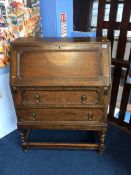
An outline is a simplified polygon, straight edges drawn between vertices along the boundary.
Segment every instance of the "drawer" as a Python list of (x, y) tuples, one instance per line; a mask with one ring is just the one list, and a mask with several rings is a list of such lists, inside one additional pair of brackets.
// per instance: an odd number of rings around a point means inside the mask
[(22, 103), (26, 105), (37, 105), (35, 104), (42, 105), (52, 105), (56, 106), (63, 105), (95, 105), (99, 103), (100, 101), (100, 93), (96, 88), (95, 90), (81, 91), (42, 91), (32, 90), (24, 91), (23, 95), (22, 96)]
[(38, 108), (32, 109), (25, 109), (21, 108), (17, 110), (17, 112), (18, 120), (22, 122), (23, 121), (51, 121), (49, 122), (54, 121), (90, 121), (88, 122), (97, 121), (105, 121), (105, 110), (100, 108), (98, 110), (97, 108), (95, 109), (61, 109), (52, 108), (46, 109), (48, 108), (42, 109), (36, 109)]

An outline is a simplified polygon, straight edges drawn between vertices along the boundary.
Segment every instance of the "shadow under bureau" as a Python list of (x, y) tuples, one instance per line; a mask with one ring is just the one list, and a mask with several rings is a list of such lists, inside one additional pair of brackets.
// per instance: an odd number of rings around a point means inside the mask
[[(104, 149), (104, 143), (107, 126), (107, 109), (109, 101), (111, 80), (110, 69), (110, 42), (104, 38), (68, 38), (64, 39), (56, 38), (34, 38), (30, 37), (28, 38), (19, 38), (11, 43), (11, 66), (10, 83), (17, 115), (17, 124), (21, 134), (22, 144), (23, 149), (26, 149), (34, 147), (61, 148), (87, 148), (96, 149), (103, 153)], [(77, 143), (37, 142), (29, 141), (28, 137), (31, 130), (78, 130), (97, 131), (99, 139), (99, 143)]]

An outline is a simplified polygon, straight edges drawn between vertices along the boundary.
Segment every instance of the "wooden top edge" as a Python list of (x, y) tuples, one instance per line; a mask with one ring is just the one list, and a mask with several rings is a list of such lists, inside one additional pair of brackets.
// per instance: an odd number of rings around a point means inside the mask
[(31, 45), (35, 44), (33, 45), (44, 43), (51, 43), (49, 44), (56, 43), (75, 43), (73, 42), (78, 43), (86, 43), (84, 42), (97, 43), (95, 42), (100, 43), (107, 43), (110, 41), (107, 38), (103, 37), (81, 37), (63, 38), (59, 38), (51, 37), (43, 38), (27, 37), (20, 37), (16, 39), (10, 44), (14, 45), (17, 44), (17, 45), (21, 44), (20, 45), (24, 44), (22, 45), (27, 45), (31, 44)]

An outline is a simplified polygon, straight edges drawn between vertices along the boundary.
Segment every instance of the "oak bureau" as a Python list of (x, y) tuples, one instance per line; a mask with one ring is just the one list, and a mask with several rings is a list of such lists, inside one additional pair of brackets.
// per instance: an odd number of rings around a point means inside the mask
[[(110, 64), (111, 53), (110, 52), (110, 42), (105, 38), (68, 38), (64, 39), (56, 38), (38, 38), (29, 37), (25, 38), (19, 38), (11, 43), (11, 66), (10, 83), (15, 106), (17, 115), (17, 124), (21, 134), (22, 144), (23, 149), (27, 149), (35, 147), (60, 148), (86, 148), (97, 149), (101, 154), (104, 150), (105, 135), (107, 128), (107, 110), (109, 102), (111, 81)], [(99, 141), (98, 143), (77, 143), (37, 142), (29, 141), (28, 137), (31, 130), (80, 130), (95, 131), (98, 133)]]

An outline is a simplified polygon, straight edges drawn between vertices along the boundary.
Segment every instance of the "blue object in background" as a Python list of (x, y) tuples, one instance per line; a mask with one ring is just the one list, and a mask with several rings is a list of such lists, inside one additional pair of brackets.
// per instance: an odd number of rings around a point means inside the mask
[(53, 37), (57, 35), (56, 17), (56, 0), (40, 0), (40, 12), (41, 16), (42, 30), (43, 35), (47, 37)]
[[(127, 111), (126, 111), (124, 119), (124, 122), (129, 123), (131, 118), (131, 112)], [(115, 119), (116, 117), (118, 120), (119, 116), (119, 112), (118, 111), (115, 115)]]
[(77, 31), (73, 31), (71, 34), (72, 37), (96, 37), (96, 32), (85, 32)]
[(61, 34), (61, 19), (60, 17), (61, 13), (66, 13), (66, 27), (67, 33), (66, 37), (96, 37), (96, 32), (89, 32), (73, 31), (73, 0), (40, 0), (40, 9), (41, 17), (42, 29), (43, 37), (62, 37)]
[(40, 7), (41, 19), (42, 27), (43, 37), (61, 37), (61, 21), (60, 14), (62, 13), (66, 13), (66, 21), (67, 37), (71, 37), (71, 34), (73, 30), (73, 0), (40, 0)]
[(13, 101), (11, 94), (9, 83), (9, 67), (5, 67), (7, 68), (0, 68), (0, 138), (1, 138), (13, 131), (17, 128), (16, 121), (16, 117)]

